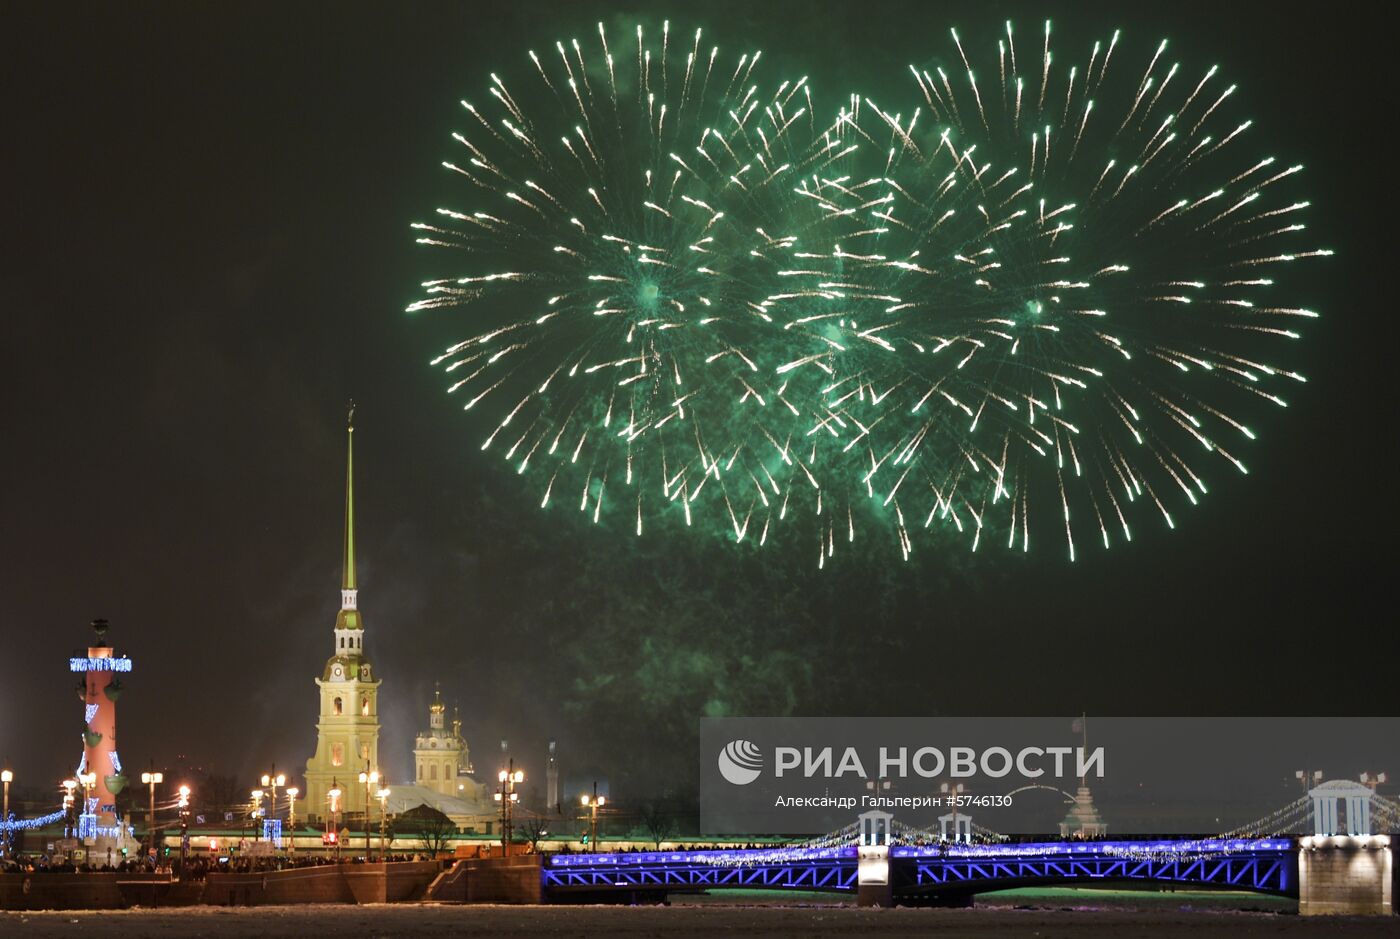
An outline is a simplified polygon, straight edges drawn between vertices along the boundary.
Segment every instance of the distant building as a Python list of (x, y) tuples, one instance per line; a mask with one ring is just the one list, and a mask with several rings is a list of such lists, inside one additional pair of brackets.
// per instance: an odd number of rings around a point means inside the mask
[(556, 751), (556, 741), (551, 739), (548, 743), (548, 749), (546, 769), (546, 795), (545, 806), (546, 810), (556, 810), (560, 805), (559, 778), (559, 769)]
[(1089, 787), (1081, 785), (1077, 790), (1075, 800), (1064, 819), (1059, 824), (1060, 836), (1066, 838), (1098, 838), (1107, 835), (1108, 827), (1094, 805)]

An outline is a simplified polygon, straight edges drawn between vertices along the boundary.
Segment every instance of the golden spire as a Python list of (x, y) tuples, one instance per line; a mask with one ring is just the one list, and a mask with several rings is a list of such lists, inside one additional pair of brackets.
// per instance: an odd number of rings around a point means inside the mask
[(356, 590), (356, 571), (354, 543), (353, 454), (353, 421), (355, 406), (353, 399), (348, 403), (347, 418), (347, 452), (345, 522), (343, 556), (343, 590)]

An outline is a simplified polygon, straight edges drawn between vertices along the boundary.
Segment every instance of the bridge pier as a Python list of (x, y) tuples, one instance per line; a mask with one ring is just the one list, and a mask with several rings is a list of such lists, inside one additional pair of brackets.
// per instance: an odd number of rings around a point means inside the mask
[(965, 814), (949, 813), (938, 817), (941, 839), (947, 842), (949, 827), (953, 830), (952, 841), (970, 844), (972, 839), (972, 822), (971, 817)]
[(1394, 913), (1392, 899), (1394, 875), (1389, 837), (1382, 835), (1316, 835), (1301, 839), (1299, 855), (1299, 915), (1389, 915)]
[(891, 839), (893, 814), (878, 810), (870, 810), (858, 816), (860, 835), (857, 857), (857, 906), (893, 907), (893, 889), (890, 876), (889, 845)]

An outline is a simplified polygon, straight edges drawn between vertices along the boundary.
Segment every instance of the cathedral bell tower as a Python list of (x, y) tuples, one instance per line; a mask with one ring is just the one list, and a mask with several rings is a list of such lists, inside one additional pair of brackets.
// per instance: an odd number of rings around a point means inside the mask
[(379, 769), (377, 692), (380, 684), (364, 651), (364, 627), (358, 607), (354, 537), (353, 456), (353, 401), (347, 416), (346, 491), (341, 602), (334, 629), (334, 650), (316, 683), (319, 689), (320, 705), (317, 727), (318, 740), (315, 754), (307, 761), (304, 817), (324, 818), (328, 810), (328, 792), (337, 782), (342, 792), (339, 808), (343, 818), (366, 811), (364, 787), (353, 784), (361, 771)]

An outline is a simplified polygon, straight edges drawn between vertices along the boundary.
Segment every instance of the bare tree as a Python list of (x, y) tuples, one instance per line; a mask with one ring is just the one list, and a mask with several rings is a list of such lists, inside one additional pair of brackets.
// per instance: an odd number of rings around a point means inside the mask
[(545, 814), (530, 813), (518, 826), (517, 831), (522, 837), (525, 842), (529, 844), (532, 853), (538, 853), (540, 841), (548, 836), (549, 819)]
[(642, 817), (643, 826), (648, 833), (657, 850), (659, 850), (661, 843), (677, 831), (677, 820), (666, 805), (660, 801), (653, 801), (646, 804), (643, 810)]
[(425, 851), (431, 854), (437, 854), (446, 850), (457, 831), (456, 826), (447, 815), (427, 805), (421, 805), (402, 813), (396, 818), (396, 829), (403, 834), (413, 833), (417, 835)]

